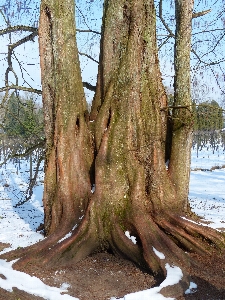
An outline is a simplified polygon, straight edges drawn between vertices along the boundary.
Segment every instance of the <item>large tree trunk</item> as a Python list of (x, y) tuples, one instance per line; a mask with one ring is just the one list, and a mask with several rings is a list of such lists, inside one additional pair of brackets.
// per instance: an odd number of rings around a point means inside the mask
[[(77, 261), (94, 251), (109, 250), (133, 260), (137, 264), (156, 274), (166, 276), (165, 263), (184, 267), (186, 275), (188, 271), (188, 256), (185, 252), (193, 251), (203, 255), (224, 247), (224, 237), (211, 229), (199, 226), (182, 218), (186, 209), (190, 162), (191, 127), (189, 109), (175, 109), (174, 117), (171, 154), (169, 168), (165, 165), (168, 131), (167, 99), (162, 83), (157, 54), (154, 0), (105, 0), (100, 61), (97, 88), (91, 115), (94, 134), (94, 164), (92, 164), (92, 154), (91, 135), (84, 120), (85, 106), (75, 41), (74, 16), (71, 12), (72, 0), (64, 2), (58, 7), (53, 0), (42, 0), (40, 24), (40, 40), (42, 75), (47, 141), (47, 160), (44, 195), (45, 215), (45, 225), (48, 237), (40, 243), (12, 254), (23, 256), (16, 265), (20, 266), (36, 258), (38, 262), (63, 264)], [(175, 100), (175, 106), (190, 106), (189, 66), (186, 62), (190, 54), (190, 46), (182, 53), (182, 44), (189, 45), (191, 25), (192, 1), (177, 1), (177, 17), (181, 24), (177, 26)], [(125, 230), (136, 237), (137, 243), (133, 244), (125, 235)], [(91, 194), (91, 175), (94, 176), (95, 192)], [(155, 249), (165, 254), (165, 261), (159, 258)], [(62, 235), (70, 231), (70, 235), (62, 240)], [(185, 283), (183, 288), (187, 287), (187, 277), (183, 276)], [(68, 18), (67, 22), (62, 18)]]

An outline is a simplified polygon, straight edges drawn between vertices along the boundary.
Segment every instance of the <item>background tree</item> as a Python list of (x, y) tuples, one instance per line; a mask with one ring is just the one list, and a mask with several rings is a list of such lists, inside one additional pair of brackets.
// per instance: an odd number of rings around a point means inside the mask
[(43, 120), (43, 113), (42, 108), (37, 106), (32, 98), (28, 99), (19, 97), (13, 93), (10, 97), (8, 103), (3, 122), (3, 126), (2, 128), (8, 137), (15, 138), (20, 138), (21, 140), (32, 139), (36, 140), (38, 135), (44, 139), (43, 131), (44, 127)]
[(195, 129), (198, 130), (218, 130), (223, 128), (223, 110), (216, 101), (212, 100), (211, 102), (204, 102), (197, 106), (196, 111), (196, 120)]
[[(167, 98), (162, 82), (157, 51), (154, 1), (144, 0), (105, 0), (97, 87), (91, 114), (91, 128), (88, 120), (77, 51), (74, 19), (73, 0), (62, 2), (51, 0), (42, 0), (39, 31), (39, 39), (42, 75), (43, 98), (47, 154), (45, 171), (44, 202), (46, 239), (36, 245), (10, 253), (13, 257), (18, 256), (22, 257), (16, 264), (21, 267), (30, 261), (46, 264), (63, 264), (75, 262), (95, 251), (107, 250), (129, 258), (137, 264), (162, 278), (166, 273), (165, 262), (186, 267), (182, 288), (188, 287), (187, 277), (189, 261), (187, 252), (196, 252), (201, 255), (221, 250), (224, 246), (224, 236), (212, 230), (188, 221), (182, 217), (190, 213), (187, 200), (190, 168), (190, 153), (193, 123), (191, 108), (190, 81), (190, 47), (193, 0), (175, 1), (176, 8), (175, 91), (172, 127), (168, 125), (168, 115)], [(133, 244), (123, 233), (127, 230), (137, 238), (137, 244)], [(171, 148), (166, 156), (166, 145), (168, 136), (172, 136)], [(165, 261), (158, 257), (155, 249), (165, 254)], [(167, 170), (165, 163), (167, 155), (171, 159)], [(179, 291), (173, 287), (172, 294)], [(91, 190), (91, 185), (95, 185), (95, 191)], [(61, 238), (70, 232), (66, 239)]]
[[(195, 131), (208, 130), (219, 130), (223, 128), (224, 126), (224, 118), (223, 114), (224, 112), (223, 108), (219, 105), (219, 103), (214, 100), (210, 100), (212, 101), (208, 101), (197, 104), (193, 101), (192, 102), (192, 112), (194, 125), (194, 129)], [(174, 95), (170, 93), (167, 93), (168, 103), (170, 116), (172, 112), (174, 101)]]

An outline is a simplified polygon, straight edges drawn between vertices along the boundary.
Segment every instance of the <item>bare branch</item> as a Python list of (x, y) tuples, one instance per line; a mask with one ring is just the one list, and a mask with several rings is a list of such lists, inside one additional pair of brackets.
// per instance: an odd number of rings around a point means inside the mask
[(85, 32), (90, 33), (88, 32), (97, 34), (101, 35), (101, 33), (100, 32), (89, 29), (85, 30), (86, 29), (80, 29), (76, 28), (77, 33), (78, 32), (85, 33)]
[(161, 46), (162, 48), (164, 44), (165, 45), (171, 37), (174, 37), (170, 35), (168, 35), (166, 39), (158, 46), (158, 50), (160, 50)]
[(203, 11), (202, 12), (194, 13), (192, 15), (192, 19), (200, 17), (209, 13), (210, 11), (211, 13), (211, 9)]
[(159, 17), (162, 23), (168, 32), (169, 32), (170, 36), (175, 37), (174, 33), (172, 31), (166, 23), (163, 17), (162, 10), (162, 0), (160, 0), (159, 5)]
[(12, 86), (7, 86), (0, 88), (0, 92), (2, 92), (12, 90), (18, 90), (25, 91), (38, 94), (39, 95), (43, 94), (42, 93), (42, 91), (37, 89), (31, 88), (20, 86), (14, 85), (10, 85)]
[(0, 35), (4, 35), (10, 33), (20, 31), (27, 31), (35, 33), (35, 31), (38, 35), (38, 28), (27, 26), (22, 25), (18, 25), (16, 26), (10, 26), (2, 30), (0, 30)]
[(30, 146), (26, 151), (22, 153), (18, 153), (16, 149), (13, 150), (9, 155), (4, 157), (4, 160), (0, 163), (0, 167), (5, 164), (11, 159), (16, 158), (23, 158), (30, 154), (35, 150), (39, 148), (43, 148), (44, 149), (45, 144), (45, 140), (41, 140), (39, 139), (38, 143), (34, 143), (36, 144)]
[[(222, 59), (218, 61), (208, 62), (203, 61), (193, 48), (192, 47), (191, 51), (196, 57), (198, 59), (199, 63), (201, 63), (205, 65), (206, 66), (210, 66), (220, 64), (220, 63), (225, 61), (225, 59)], [(198, 68), (193, 68), (196, 69)]]
[(36, 166), (35, 173), (33, 178), (30, 178), (29, 186), (28, 187), (25, 194), (26, 194), (26, 196), (24, 200), (21, 200), (14, 206), (15, 208), (22, 205), (30, 200), (33, 194), (33, 190), (37, 181), (37, 179), (38, 175), (41, 162), (45, 159), (44, 155), (39, 158)]
[(2, 10), (3, 9), (0, 9), (0, 13), (3, 17), (5, 22), (9, 27), (10, 25), (10, 24), (7, 20), (5, 15)]
[(83, 82), (83, 87), (84, 87), (90, 90), (95, 92), (96, 90), (96, 86), (94, 86), (87, 82)]
[(221, 31), (224, 32), (224, 28), (216, 28), (214, 29), (208, 30), (204, 30), (197, 32), (191, 34), (194, 35), (192, 36), (201, 34), (205, 33), (209, 33), (217, 31)]
[(225, 92), (222, 88), (218, 80), (217, 76), (216, 76), (214, 71), (210, 65), (210, 69), (213, 74), (214, 77), (220, 90), (223, 95), (225, 95)]
[[(16, 43), (8, 45), (8, 54), (7, 58), (8, 62), (8, 68), (6, 69), (5, 76), (5, 87), (8, 88), (9, 86), (9, 79), (8, 81), (9, 73), (11, 72), (13, 73), (16, 80), (16, 86), (18, 86), (18, 77), (16, 73), (13, 68), (12, 63), (12, 58), (13, 50), (17, 47), (28, 41), (33, 40), (36, 35), (37, 37), (38, 32), (36, 31), (18, 41)], [(8, 91), (7, 88), (6, 91)]]
[(225, 36), (225, 30), (224, 32), (217, 41), (214, 45), (212, 49), (207, 53), (206, 53), (202, 56), (208, 55), (208, 54), (213, 52), (214, 53), (215, 48), (218, 46), (221, 41)]
[(20, 68), (22, 78), (24, 82), (25, 83), (31, 88), (33, 87), (25, 80), (23, 72), (24, 70), (26, 73), (34, 83), (34, 80), (24, 67), (23, 67), (21, 63), (15, 54), (14, 52), (13, 55), (13, 56), (16, 60)]
[(31, 34), (23, 38), (15, 43), (8, 46), (12, 52), (16, 47), (17, 47), (27, 42), (28, 41), (33, 41), (34, 37), (36, 37), (38, 34), (38, 32), (36, 31)]
[(88, 57), (90, 59), (98, 64), (99, 62), (93, 58), (89, 55), (85, 53), (79, 52), (78, 51), (79, 55), (80, 55)]

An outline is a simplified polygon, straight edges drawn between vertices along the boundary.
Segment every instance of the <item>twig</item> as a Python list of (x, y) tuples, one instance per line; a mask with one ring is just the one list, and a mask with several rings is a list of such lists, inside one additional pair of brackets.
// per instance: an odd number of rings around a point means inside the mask
[(0, 88), (0, 92), (2, 92), (12, 90), (18, 90), (25, 91), (38, 94), (39, 95), (43, 94), (42, 93), (42, 91), (37, 89), (25, 87), (16, 85), (12, 85), (8, 86), (2, 87)]

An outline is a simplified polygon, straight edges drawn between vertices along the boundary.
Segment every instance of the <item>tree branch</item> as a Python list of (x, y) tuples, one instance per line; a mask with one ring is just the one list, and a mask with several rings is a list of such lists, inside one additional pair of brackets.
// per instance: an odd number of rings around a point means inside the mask
[(45, 158), (44, 155), (39, 158), (36, 166), (35, 173), (33, 178), (30, 178), (29, 186), (28, 187), (25, 194), (26, 194), (25, 198), (23, 201), (22, 199), (13, 207), (17, 208), (17, 207), (22, 205), (30, 200), (33, 194), (33, 190), (35, 185), (37, 181), (38, 174), (40, 165), (41, 163), (44, 159)]
[(158, 46), (158, 50), (160, 50), (161, 47), (166, 44), (171, 37), (174, 37), (170, 35), (168, 35), (164, 41)]
[(38, 94), (39, 95), (43, 94), (42, 93), (42, 91), (37, 89), (25, 87), (16, 85), (10, 85), (12, 86), (8, 86), (2, 87), (0, 88), (0, 92), (8, 91), (9, 90), (18, 90), (25, 91)]
[(159, 17), (162, 23), (168, 32), (169, 32), (170, 36), (175, 37), (174, 33), (172, 31), (166, 23), (163, 17), (162, 10), (162, 0), (160, 0), (159, 5)]
[[(26, 42), (34, 39), (34, 37), (38, 35), (38, 34), (37, 30), (29, 35), (13, 44), (8, 45), (8, 58), (7, 56), (8, 64), (8, 68), (6, 69), (5, 76), (5, 87), (8, 88), (9, 86), (9, 82), (8, 77), (10, 72), (12, 72), (14, 74), (16, 81), (16, 86), (18, 86), (18, 77), (16, 73), (13, 68), (12, 63), (12, 58), (13, 50), (17, 47), (21, 45)], [(5, 90), (8, 91), (8, 89)]]
[(13, 55), (13, 56), (16, 60), (20, 68), (21, 75), (24, 83), (26, 83), (31, 89), (32, 87), (25, 79), (23, 73), (24, 70), (26, 73), (33, 82), (34, 82), (34, 80), (24, 67), (23, 67), (21, 63), (15, 54), (14, 52)]
[(0, 13), (3, 17), (5, 22), (9, 27), (10, 25), (10, 24), (6, 18), (5, 14), (3, 13), (2, 9), (0, 9)]
[[(193, 48), (192, 47), (191, 51), (196, 57), (198, 59), (199, 63), (201, 63), (205, 65), (206, 66), (210, 66), (220, 64), (220, 63), (225, 61), (225, 59), (222, 59), (218, 61), (210, 62), (211, 63), (203, 61)], [(193, 68), (196, 69), (198, 68)]]
[(10, 33), (20, 31), (28, 31), (38, 34), (38, 28), (27, 26), (22, 25), (18, 25), (16, 26), (10, 26), (2, 30), (0, 30), (0, 35), (4, 35)]
[(211, 12), (211, 9), (203, 11), (202, 12), (194, 13), (192, 15), (192, 19), (200, 17), (207, 14), (207, 13)]
[(99, 62), (93, 58), (89, 55), (85, 53), (79, 52), (78, 51), (79, 55), (80, 55), (88, 57), (90, 59), (98, 64)]
[(88, 32), (93, 33), (100, 35), (102, 34), (100, 32), (89, 29), (84, 30), (86, 29), (80, 29), (76, 28), (77, 33), (78, 32), (82, 32), (80, 33), (84, 32), (85, 34), (85, 32), (90, 33)]
[(34, 37), (36, 37), (38, 34), (38, 32), (36, 31), (31, 34), (23, 38), (15, 43), (8, 46), (11, 51), (12, 51), (17, 47), (28, 41), (33, 41)]
[(83, 82), (83, 87), (95, 92), (96, 90), (96, 86), (94, 86), (87, 82)]

